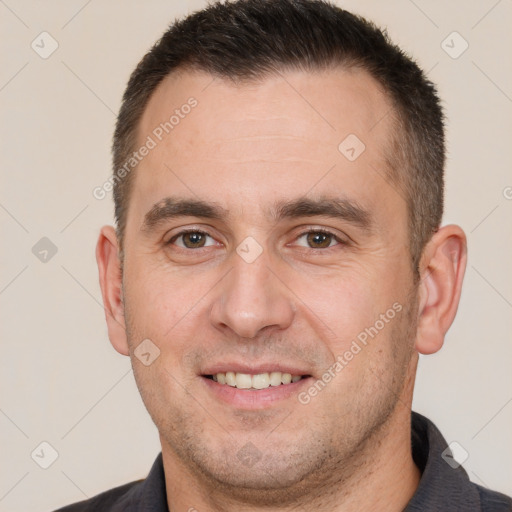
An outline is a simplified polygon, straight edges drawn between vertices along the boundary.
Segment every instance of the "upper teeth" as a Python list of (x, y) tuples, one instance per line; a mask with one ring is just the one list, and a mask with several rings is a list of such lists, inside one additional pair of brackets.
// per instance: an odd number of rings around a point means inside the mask
[(213, 380), (221, 384), (224, 384), (241, 389), (264, 389), (270, 386), (278, 386), (282, 384), (289, 384), (292, 382), (296, 382), (301, 379), (300, 375), (293, 376), (288, 373), (276, 372), (264, 373), (255, 375), (232, 372), (228, 372), (224, 373), (218, 373), (212, 376)]

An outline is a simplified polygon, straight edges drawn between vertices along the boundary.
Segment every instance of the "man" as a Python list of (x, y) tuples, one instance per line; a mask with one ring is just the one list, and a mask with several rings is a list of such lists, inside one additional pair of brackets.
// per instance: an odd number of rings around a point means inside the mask
[(463, 469), (447, 464), (446, 442), (430, 420), (410, 411), (418, 355), (438, 352), (457, 311), (466, 263), (466, 238), (460, 226), (440, 226), (443, 211), (444, 121), (436, 90), (417, 66), (370, 23), (328, 3), (312, 0), (242, 0), (233, 3), (215, 4), (174, 24), (138, 65), (127, 86), (114, 137), (114, 196), (117, 228), (102, 228), (96, 252), (110, 340), (117, 351), (131, 357), (135, 378), (145, 404), (159, 431), (162, 450), (146, 480), (128, 484), (62, 510), (242, 511), (351, 511), (512, 510), (511, 498), (471, 483)]

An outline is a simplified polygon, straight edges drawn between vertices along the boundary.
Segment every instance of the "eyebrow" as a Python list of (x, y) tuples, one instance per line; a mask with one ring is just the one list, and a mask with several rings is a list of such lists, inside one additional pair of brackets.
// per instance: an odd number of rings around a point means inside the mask
[[(286, 219), (294, 219), (302, 217), (315, 217), (322, 216), (342, 220), (369, 232), (371, 231), (374, 223), (371, 213), (356, 202), (346, 198), (335, 198), (323, 196), (313, 199), (303, 196), (291, 201), (279, 201), (275, 203), (270, 211), (269, 217), (276, 223)], [(150, 232), (154, 230), (160, 225), (171, 219), (188, 216), (193, 217), (223, 221), (227, 220), (230, 216), (229, 210), (214, 202), (209, 202), (198, 199), (171, 197), (165, 198), (154, 204), (150, 210), (145, 214), (141, 231)]]
[(356, 202), (345, 198), (335, 198), (323, 196), (315, 199), (305, 197), (301, 197), (289, 202), (281, 201), (276, 204), (272, 212), (272, 216), (277, 222), (283, 219), (292, 219), (302, 217), (306, 217), (323, 216), (342, 220), (355, 225), (365, 231), (370, 231), (373, 226), (373, 222), (371, 213)]
[(223, 220), (229, 216), (229, 211), (218, 204), (195, 199), (188, 199), (171, 197), (167, 197), (153, 205), (151, 209), (145, 214), (141, 230), (146, 232), (150, 232), (169, 219), (189, 216), (208, 219)]

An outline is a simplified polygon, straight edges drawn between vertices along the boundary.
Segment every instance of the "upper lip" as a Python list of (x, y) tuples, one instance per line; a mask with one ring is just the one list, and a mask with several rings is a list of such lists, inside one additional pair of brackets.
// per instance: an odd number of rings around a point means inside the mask
[(214, 375), (220, 373), (232, 372), (255, 375), (259, 374), (275, 372), (288, 373), (292, 375), (298, 375), (302, 376), (306, 375), (310, 375), (310, 371), (301, 365), (295, 363), (277, 362), (263, 362), (256, 364), (252, 364), (245, 362), (224, 362), (208, 364), (201, 372), (202, 375)]

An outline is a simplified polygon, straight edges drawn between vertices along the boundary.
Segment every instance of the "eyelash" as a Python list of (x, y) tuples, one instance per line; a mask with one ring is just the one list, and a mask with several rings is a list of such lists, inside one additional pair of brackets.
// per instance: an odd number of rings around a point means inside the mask
[[(174, 241), (180, 237), (190, 233), (197, 233), (202, 235), (211, 236), (210, 234), (206, 232), (199, 229), (188, 229), (179, 232), (171, 238), (169, 240), (165, 245), (172, 245)], [(198, 249), (193, 249), (181, 248), (180, 246), (180, 249), (187, 250), (196, 250)], [(198, 248), (201, 249), (203, 248)]]
[(310, 229), (300, 233), (296, 238), (296, 240), (301, 238), (312, 233), (318, 234), (319, 233), (327, 235), (331, 237), (337, 242), (337, 245), (325, 247), (326, 248), (322, 248), (300, 247), (304, 250), (319, 251), (323, 251), (325, 252), (331, 249), (334, 249), (338, 245), (342, 246), (347, 244), (347, 242), (338, 237), (336, 234), (324, 228), (316, 228), (314, 229)]
[[(340, 238), (332, 232), (324, 228), (315, 228), (302, 232), (296, 236), (296, 240), (306, 235), (313, 233), (321, 233), (332, 237), (339, 245), (344, 246), (348, 245), (348, 242)], [(196, 233), (214, 238), (207, 232), (199, 229), (188, 229), (179, 232), (170, 239), (165, 245), (173, 245), (174, 241), (183, 236), (190, 233)], [(302, 249), (307, 250), (316, 251), (320, 250), (324, 252), (330, 249), (332, 249), (337, 246), (330, 246), (325, 248), (321, 248), (301, 247)], [(201, 249), (205, 249), (208, 247), (200, 247), (196, 249), (187, 248), (181, 247), (177, 248), (187, 251), (197, 251)]]

